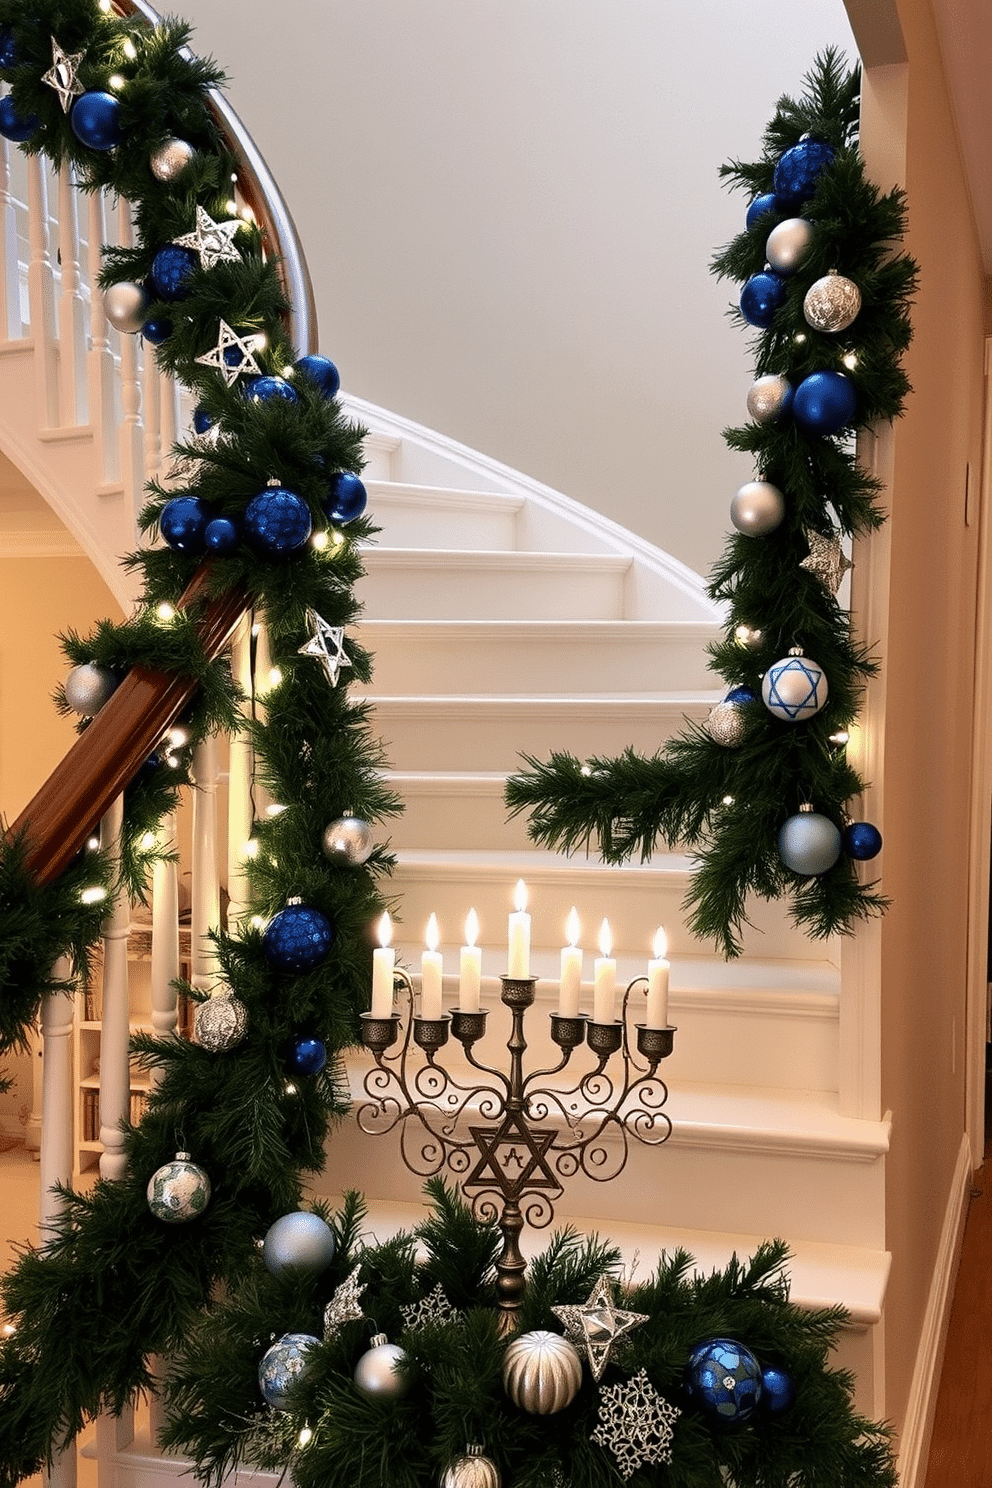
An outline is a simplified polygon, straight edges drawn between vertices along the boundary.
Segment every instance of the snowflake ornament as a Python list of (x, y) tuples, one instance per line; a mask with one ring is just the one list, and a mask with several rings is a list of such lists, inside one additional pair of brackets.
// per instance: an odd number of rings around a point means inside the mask
[(418, 1302), (399, 1306), (406, 1328), (413, 1331), (432, 1324), (453, 1320), (460, 1315), (448, 1300), (440, 1284), (437, 1284), (430, 1293)]
[(672, 1459), (671, 1446), (674, 1424), (681, 1412), (662, 1397), (650, 1383), (646, 1371), (642, 1368), (628, 1380), (602, 1389), (599, 1410), (599, 1422), (590, 1439), (611, 1452), (624, 1479), (629, 1479), (638, 1468), (651, 1464), (670, 1463)]

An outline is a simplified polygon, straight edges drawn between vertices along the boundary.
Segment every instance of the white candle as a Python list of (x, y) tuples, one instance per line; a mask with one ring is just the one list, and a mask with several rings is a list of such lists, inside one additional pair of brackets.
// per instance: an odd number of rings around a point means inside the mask
[(648, 983), (645, 1027), (653, 1029), (662, 1029), (668, 1026), (668, 1003), (670, 963), (666, 958), (668, 945), (667, 936), (663, 928), (658, 928), (653, 944), (654, 958), (648, 961)]
[(578, 1015), (583, 964), (583, 951), (578, 945), (580, 933), (580, 925), (576, 909), (572, 907), (566, 923), (566, 937), (570, 943), (561, 950), (560, 990), (558, 1012), (560, 1016), (573, 1018)]
[(459, 989), (458, 1007), (460, 1011), (474, 1013), (480, 1011), (481, 967), (481, 949), (476, 944), (479, 932), (479, 923), (476, 911), (472, 908), (466, 918), (464, 930), (466, 944), (461, 947), (460, 956)]
[(438, 1020), (442, 1015), (442, 984), (443, 972), (442, 957), (438, 949), (440, 938), (436, 915), (432, 913), (429, 919), (425, 934), (426, 949), (421, 957), (421, 987), (420, 1016), (425, 1019)]
[(530, 961), (531, 916), (526, 912), (527, 892), (525, 885), (521, 879), (516, 886), (514, 897), (515, 911), (508, 916), (508, 956), (507, 975), (512, 978), (525, 979), (530, 976)]
[(608, 920), (604, 919), (601, 926), (599, 940), (601, 956), (594, 961), (594, 1004), (593, 1021), (597, 1023), (611, 1023), (615, 1021), (616, 961), (611, 958), (612, 938)]
[(380, 945), (373, 953), (373, 968), (371, 1013), (374, 1018), (389, 1018), (393, 1012), (395, 951), (389, 944), (392, 936), (391, 918), (386, 911), (378, 923), (377, 929)]

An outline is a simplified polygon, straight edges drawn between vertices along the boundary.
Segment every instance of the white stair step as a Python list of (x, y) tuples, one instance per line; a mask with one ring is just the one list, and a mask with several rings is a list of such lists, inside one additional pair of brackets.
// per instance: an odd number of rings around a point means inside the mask
[(385, 773), (384, 781), (404, 802), (404, 814), (390, 823), (390, 841), (394, 850), (426, 845), (483, 851), (487, 849), (526, 849), (529, 845), (526, 819), (519, 816), (508, 820), (504, 794), (506, 773), (492, 772), (484, 774), (400, 772)]
[(624, 589), (630, 561), (618, 555), (389, 547), (367, 549), (364, 555), (367, 573), (354, 590), (368, 615), (381, 619), (444, 620), (555, 620), (565, 613), (573, 620), (618, 620), (624, 617)]
[(589, 621), (479, 621), (397, 622), (368, 618), (356, 629), (359, 637), (375, 656), (375, 690), (379, 693), (464, 694), (475, 690), (483, 677), (494, 693), (546, 694), (602, 693), (604, 682), (619, 692), (656, 693), (708, 689), (712, 680), (706, 668), (705, 646), (719, 635), (715, 627), (697, 622)]
[(367, 514), (381, 530), (378, 542), (385, 546), (403, 548), (423, 548), (429, 546), (437, 550), (467, 547), (513, 549), (517, 546), (517, 517), (524, 505), (523, 497), (499, 493), (456, 490), (365, 479), (369, 500)]

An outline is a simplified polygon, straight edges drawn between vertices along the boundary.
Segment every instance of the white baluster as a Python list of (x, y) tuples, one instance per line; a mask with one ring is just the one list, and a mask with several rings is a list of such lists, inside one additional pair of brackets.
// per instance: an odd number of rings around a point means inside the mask
[(163, 473), (167, 464), (171, 450), (176, 442), (179, 425), (180, 391), (179, 385), (173, 378), (160, 375), (159, 381), (160, 403), (160, 431)]
[[(175, 861), (155, 861), (153, 872), (151, 978), (152, 1026), (156, 1036), (162, 1037), (174, 1032), (177, 1026), (177, 994), (173, 983), (179, 975), (178, 874)], [(174, 812), (163, 818), (159, 836), (160, 846), (167, 852), (175, 851), (176, 842), (176, 821)], [(160, 1081), (162, 1073), (158, 1067), (152, 1067), (150, 1077), (153, 1087)]]
[(159, 475), (162, 467), (164, 450), (161, 433), (161, 385), (163, 381), (151, 348), (145, 348), (142, 357), (142, 378), (143, 392), (142, 405), (144, 412), (144, 479), (149, 480)]
[[(232, 927), (250, 911), (248, 884), (245, 869), (245, 848), (250, 839), (253, 822), (252, 784), (254, 772), (254, 752), (246, 727), (231, 736), (229, 743), (228, 818), (228, 924)], [(250, 719), (251, 675), (251, 615), (244, 615), (232, 642), (231, 661), (233, 680), (246, 696), (246, 701), (241, 707), (246, 726)]]
[[(138, 367), (138, 349), (135, 335), (125, 334), (120, 337), (120, 382), (122, 415), (120, 433), (120, 467), (126, 495), (133, 501), (135, 511), (139, 510), (143, 502), (144, 476), (144, 441), (141, 423), (141, 394)], [(121, 247), (130, 247), (134, 244), (129, 205), (121, 200), (117, 213), (119, 243)]]
[(90, 320), (90, 343), (87, 372), (90, 418), (97, 449), (98, 468), (102, 473), (103, 484), (119, 492), (120, 462), (115, 401), (116, 378), (114, 360), (109, 337), (110, 327), (104, 312), (103, 297), (96, 286), (100, 267), (100, 246), (106, 238), (105, 198), (102, 192), (92, 192), (88, 198), (88, 233), (87, 256), (88, 279), (91, 285)]
[[(253, 675), (253, 689), (251, 695), (255, 701), (255, 713), (263, 720), (266, 716), (265, 699), (274, 684), (272, 660), (264, 614), (255, 613), (255, 659)], [(266, 814), (272, 801), (271, 792), (261, 785), (256, 785), (255, 798), (256, 816), (261, 817)]]
[(10, 144), (6, 139), (0, 139), (0, 338), (19, 341), (24, 336), (21, 314), (20, 253), (17, 232), (16, 211), (11, 191)]
[(191, 918), (191, 983), (197, 990), (209, 991), (216, 977), (216, 959), (207, 932), (219, 926), (220, 914), (217, 809), (218, 768), (216, 740), (211, 737), (200, 743), (194, 751), (193, 765), (192, 862), (193, 872)]
[[(99, 1163), (101, 1177), (113, 1180), (122, 1176), (127, 1166), (123, 1146), (123, 1126), (130, 1114), (129, 1043), (129, 1013), (130, 1009), (127, 943), (130, 914), (126, 893), (120, 890), (114, 898), (111, 910), (104, 922), (104, 978), (100, 1065), (100, 1140), (104, 1148)], [(100, 832), (101, 848), (116, 861), (119, 857), (124, 802), (119, 796), (102, 819)]]
[(86, 311), (80, 290), (79, 235), (76, 181), (73, 169), (67, 166), (58, 174), (58, 237), (61, 272), (61, 292), (59, 310), (59, 404), (63, 424), (84, 425), (87, 420), (85, 367), (86, 349)]
[(58, 361), (53, 268), (51, 260), (48, 209), (48, 189), (43, 158), (37, 154), (28, 157), (28, 190), (30, 257), (28, 277), (30, 328), (34, 344), (33, 366), (36, 383), (37, 415), (41, 429), (58, 428)]

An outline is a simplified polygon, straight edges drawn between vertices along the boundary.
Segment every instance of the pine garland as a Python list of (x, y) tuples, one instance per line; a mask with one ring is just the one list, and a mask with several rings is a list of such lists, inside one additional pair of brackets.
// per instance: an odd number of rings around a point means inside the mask
[[(768, 235), (779, 222), (802, 214), (813, 226), (812, 246), (798, 271), (784, 280), (784, 302), (752, 342), (756, 376), (783, 375), (794, 389), (813, 372), (841, 372), (855, 386), (856, 413), (836, 434), (813, 432), (789, 416), (730, 429), (723, 434), (730, 447), (754, 456), (756, 476), (784, 493), (785, 517), (763, 536), (734, 534), (712, 575), (708, 593), (726, 609), (725, 637), (710, 648), (710, 667), (732, 688), (747, 688), (752, 700), (734, 703), (744, 736), (730, 748), (693, 723), (651, 759), (632, 752), (584, 761), (555, 752), (546, 763), (525, 755), (526, 770), (510, 779), (505, 795), (512, 814), (527, 811), (534, 841), (569, 852), (594, 843), (607, 863), (650, 859), (661, 844), (690, 851), (697, 864), (686, 902), (691, 930), (730, 957), (740, 955), (749, 897), (788, 899), (791, 918), (817, 939), (852, 930), (858, 921), (883, 912), (886, 901), (845, 851), (830, 870), (807, 876), (787, 868), (776, 847), (780, 826), (806, 802), (843, 832), (850, 810), (867, 786), (838, 743), (858, 714), (864, 682), (878, 667), (870, 648), (858, 642), (830, 587), (800, 565), (810, 552), (809, 531), (859, 539), (880, 526), (879, 483), (857, 465), (853, 435), (900, 413), (909, 386), (899, 361), (911, 338), (909, 307), (917, 280), (913, 259), (891, 248), (905, 230), (905, 202), (900, 190), (882, 194), (867, 180), (856, 145), (860, 79), (832, 49), (816, 60), (799, 99), (782, 98), (766, 131), (759, 161), (724, 165), (720, 172), (729, 183), (771, 204), (712, 261), (716, 275), (743, 283), (764, 270)], [(761, 700), (762, 677), (796, 645), (823, 669), (829, 684), (829, 700), (816, 715), (798, 723), (776, 719)], [(833, 269), (855, 283), (862, 293), (862, 307), (851, 329), (840, 336), (811, 328), (803, 314), (803, 299), (812, 284)], [(772, 185), (778, 159), (807, 135), (835, 151), (801, 209), (776, 204)]]

